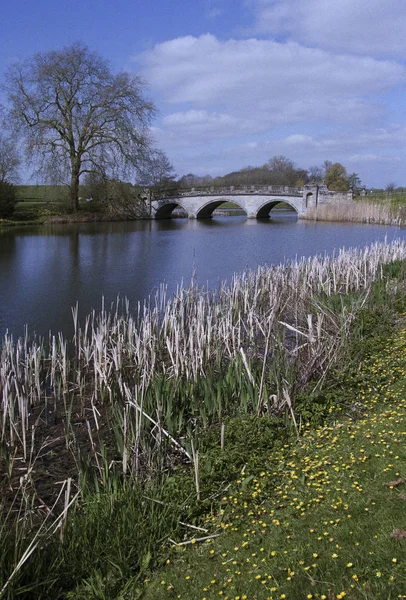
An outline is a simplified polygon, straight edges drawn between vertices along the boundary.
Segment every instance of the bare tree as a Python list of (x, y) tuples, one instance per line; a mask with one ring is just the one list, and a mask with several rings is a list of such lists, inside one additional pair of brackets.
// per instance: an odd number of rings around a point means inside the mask
[(283, 173), (292, 171), (295, 169), (295, 165), (293, 161), (286, 157), (282, 155), (278, 155), (269, 159), (264, 166), (270, 170), (278, 173), (281, 172)]
[(325, 173), (324, 167), (317, 166), (313, 166), (308, 169), (309, 179), (311, 183), (316, 184), (320, 184), (322, 183), (324, 179)]
[(167, 186), (174, 182), (176, 174), (173, 166), (164, 152), (156, 149), (150, 156), (149, 159), (144, 162), (143, 168), (138, 179), (138, 183), (141, 185), (159, 187)]
[(0, 133), (0, 182), (7, 182), (11, 184), (17, 183), (19, 179), (19, 169), (21, 162), (20, 154), (14, 141), (10, 138)]
[(78, 210), (79, 181), (82, 174), (94, 172), (113, 178), (128, 176), (130, 172), (139, 168), (150, 152), (149, 124), (155, 110), (153, 104), (143, 97), (144, 86), (141, 79), (124, 72), (113, 75), (107, 62), (99, 55), (78, 42), (61, 50), (38, 54), (28, 61), (11, 65), (6, 76), (6, 81), (11, 107), (10, 115), (14, 125), (27, 141), (27, 158), (37, 161), (37, 170), (55, 181), (68, 183), (70, 190), (70, 202), (72, 210)]
[(110, 213), (121, 219), (141, 219), (150, 217), (149, 204), (149, 196), (147, 192), (128, 183), (111, 180), (106, 183), (106, 189), (108, 206)]

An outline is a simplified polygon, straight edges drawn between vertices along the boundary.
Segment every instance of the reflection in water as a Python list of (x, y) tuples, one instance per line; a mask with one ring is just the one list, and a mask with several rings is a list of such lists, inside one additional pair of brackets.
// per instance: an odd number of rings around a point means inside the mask
[(255, 221), (242, 216), (218, 217), (208, 220), (175, 219), (171, 220), (54, 225), (19, 228), (0, 232), (0, 335), (8, 330), (20, 336), (27, 322), (31, 331), (46, 336), (51, 328), (53, 332), (61, 330), (70, 335), (72, 331), (71, 307), (78, 301), (81, 320), (92, 308), (99, 309), (104, 295), (107, 307), (119, 295), (128, 297), (131, 305), (146, 298), (162, 282), (166, 282), (171, 294), (182, 279), (187, 285), (195, 271), (198, 282), (214, 288), (224, 279), (239, 271), (265, 263), (280, 263), (286, 258), (328, 252), (343, 246), (359, 246), (384, 237), (405, 237), (404, 230), (374, 226), (307, 222), (297, 221), (295, 213), (272, 211), (270, 219)]

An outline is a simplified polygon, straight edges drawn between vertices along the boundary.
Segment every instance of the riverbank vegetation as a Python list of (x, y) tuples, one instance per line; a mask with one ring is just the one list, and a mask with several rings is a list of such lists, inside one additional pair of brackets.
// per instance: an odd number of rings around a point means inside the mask
[(406, 213), (405, 206), (396, 206), (389, 202), (374, 202), (371, 198), (365, 199), (361, 197), (355, 201), (351, 202), (345, 202), (334, 204), (322, 204), (316, 207), (309, 208), (304, 218), (313, 221), (323, 221), (378, 224), (401, 226), (405, 224), (406, 220)]
[[(380, 352), (380, 342), (404, 308), (404, 265), (406, 245), (401, 241), (341, 252), (335, 258), (317, 257), (240, 274), (214, 292), (191, 286), (168, 298), (163, 286), (153, 298), (131, 310), (127, 301), (91, 315), (80, 325), (74, 308), (75, 336), (66, 341), (60, 333), (46, 340), (14, 339), (8, 333), (3, 340), (0, 370), (1, 421), (0, 426), (1, 503), (0, 540), (0, 598), (135, 598), (151, 584), (149, 595), (179, 593), (183, 598), (228, 596), (220, 563), (238, 561), (225, 550), (222, 557), (207, 543), (197, 552), (209, 561), (198, 576), (195, 597), (187, 589), (195, 574), (183, 574), (186, 587), (176, 590), (171, 577), (162, 584), (148, 573), (170, 558), (163, 549), (174, 545), (176, 552), (201, 544), (196, 538), (208, 537), (211, 544), (232, 544), (271, 559), (286, 537), (299, 535), (300, 524), (294, 517), (286, 532), (284, 508), (297, 515), (296, 507), (317, 506), (321, 487), (342, 496), (333, 483), (310, 477), (319, 457), (313, 456), (308, 470), (302, 470), (309, 446), (317, 447), (318, 426), (330, 426), (346, 415), (360, 421), (370, 410), (367, 374), (360, 367), (366, 355)], [(257, 585), (265, 586), (276, 577), (261, 574), (255, 561), (255, 576), (246, 579), (248, 597), (255, 597)], [(280, 499), (269, 511), (284, 526), (277, 530), (258, 512), (269, 497)], [(346, 458), (331, 445), (329, 455), (337, 478), (346, 472)], [(244, 518), (240, 508), (250, 516), (252, 534), (238, 529), (236, 520)], [(333, 522), (336, 509), (322, 501), (320, 505)], [(396, 590), (399, 575), (385, 566), (379, 571), (393, 578)], [(319, 580), (303, 568), (304, 581)], [(219, 573), (206, 582), (207, 568)], [(334, 539), (334, 522), (324, 527)], [(251, 549), (256, 534), (261, 548)], [(324, 563), (330, 560), (320, 545)], [(293, 491), (293, 479), (302, 486)], [(336, 496), (339, 512), (345, 508)], [(307, 480), (318, 484), (307, 489)], [(375, 366), (377, 380), (383, 376)], [(320, 456), (320, 469), (327, 468)], [(400, 550), (392, 556), (400, 561)], [(354, 470), (358, 460), (349, 463)]]

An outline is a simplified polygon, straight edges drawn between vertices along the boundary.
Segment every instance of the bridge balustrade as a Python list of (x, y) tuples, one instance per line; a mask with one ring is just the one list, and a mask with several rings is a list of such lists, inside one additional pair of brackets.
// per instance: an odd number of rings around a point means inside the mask
[(213, 186), (209, 187), (205, 186), (201, 186), (192, 188), (170, 188), (151, 192), (152, 199), (157, 200), (165, 198), (185, 197), (196, 196), (217, 196), (258, 194), (259, 195), (273, 195), (277, 194), (283, 196), (302, 196), (303, 192), (303, 187), (278, 186), (274, 185), (238, 185), (229, 187), (219, 186), (220, 187)]

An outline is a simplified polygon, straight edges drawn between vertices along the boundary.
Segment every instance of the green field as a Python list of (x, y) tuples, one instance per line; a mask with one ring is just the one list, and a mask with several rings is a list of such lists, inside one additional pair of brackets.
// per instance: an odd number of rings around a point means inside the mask
[(394, 192), (390, 193), (385, 191), (376, 191), (371, 194), (364, 196), (358, 196), (354, 199), (358, 200), (369, 201), (373, 203), (386, 204), (388, 205), (395, 211), (406, 205), (406, 192)]
[(43, 203), (58, 202), (58, 203), (67, 201), (68, 195), (68, 188), (64, 186), (36, 185), (22, 185), (17, 187), (16, 185), (18, 201), (21, 203), (28, 203), (37, 205)]

